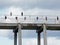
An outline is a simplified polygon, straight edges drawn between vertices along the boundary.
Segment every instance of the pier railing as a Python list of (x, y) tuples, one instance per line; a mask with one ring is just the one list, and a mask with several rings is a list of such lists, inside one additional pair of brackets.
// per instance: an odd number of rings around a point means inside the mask
[(41, 23), (54, 24), (60, 24), (60, 17), (58, 16), (44, 16), (38, 15), (40, 16), (34, 15), (27, 15), (23, 16), (0, 16), (0, 23)]

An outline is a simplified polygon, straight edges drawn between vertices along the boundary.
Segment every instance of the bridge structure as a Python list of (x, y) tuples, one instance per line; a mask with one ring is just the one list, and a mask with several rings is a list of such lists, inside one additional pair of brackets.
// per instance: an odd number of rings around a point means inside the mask
[(18, 33), (18, 45), (22, 45), (22, 31), (21, 33), (22, 29), (27, 29), (30, 30), (28, 29), (35, 30), (36, 30), (37, 35), (37, 39), (38, 45), (41, 45), (40, 40), (40, 36), (41, 32), (43, 32), (44, 38), (44, 45), (47, 45), (47, 39), (46, 30), (60, 30), (60, 17), (58, 16), (49, 16), (35, 15), (23, 15), (23, 13), (20, 14), (22, 15), (15, 15), (15, 16), (11, 14), (8, 16), (0, 16), (0, 29), (13, 29), (14, 35), (14, 45), (17, 45), (17, 31)]

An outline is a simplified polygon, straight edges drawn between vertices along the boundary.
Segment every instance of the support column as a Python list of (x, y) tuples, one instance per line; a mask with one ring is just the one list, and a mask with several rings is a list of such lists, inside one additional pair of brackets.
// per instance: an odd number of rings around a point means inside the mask
[(41, 32), (41, 30), (36, 30), (37, 36), (37, 45), (41, 45), (41, 39), (40, 41), (41, 37), (40, 39), (41, 34), (40, 36)]
[(44, 45), (47, 45), (47, 39), (46, 30), (46, 26), (47, 25), (43, 24), (43, 29), (44, 41)]
[(15, 29), (13, 30), (14, 34), (14, 45), (17, 45), (17, 35), (18, 29)]
[(38, 34), (38, 45), (40, 45), (41, 44), (40, 39), (40, 33), (36, 33)]
[(22, 33), (21, 26), (22, 25), (18, 24), (18, 45), (22, 45)]

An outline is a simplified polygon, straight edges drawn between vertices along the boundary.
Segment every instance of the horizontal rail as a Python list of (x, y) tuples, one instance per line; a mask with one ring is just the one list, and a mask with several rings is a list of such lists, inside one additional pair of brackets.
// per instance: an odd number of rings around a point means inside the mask
[(39, 16), (35, 15), (34, 16), (32, 15), (28, 15), (26, 16), (0, 16), (0, 23), (33, 23), (31, 24), (35, 23), (35, 24), (39, 23), (42, 24), (40, 23), (52, 24), (60, 24), (60, 16), (45, 16), (37, 15)]

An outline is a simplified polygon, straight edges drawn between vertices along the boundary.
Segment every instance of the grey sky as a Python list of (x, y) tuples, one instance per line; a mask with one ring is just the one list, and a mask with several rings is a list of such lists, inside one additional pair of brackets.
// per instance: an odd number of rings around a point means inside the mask
[[(23, 33), (23, 38), (37, 38), (37, 35), (36, 30), (28, 30), (26, 31), (27, 30), (23, 31), (22, 35)], [(47, 31), (47, 37), (56, 37), (56, 38), (60, 37), (60, 31), (49, 31), (51, 30)], [(41, 34), (41, 37), (43, 37), (43, 31)]]
[(50, 9), (60, 9), (60, 5), (59, 7), (60, 3), (60, 0), (0, 0), (0, 8), (6, 8), (11, 6), (20, 7), (26, 9), (31, 8), (29, 9), (33, 8), (37, 7), (37, 8)]

